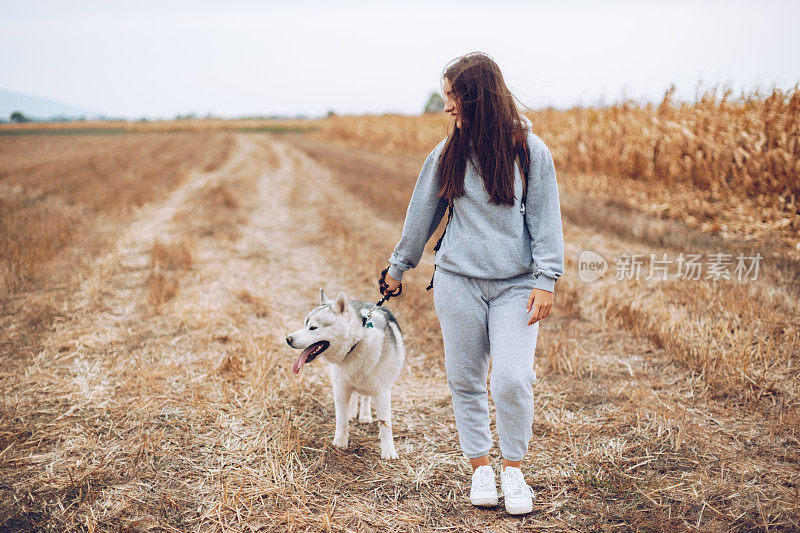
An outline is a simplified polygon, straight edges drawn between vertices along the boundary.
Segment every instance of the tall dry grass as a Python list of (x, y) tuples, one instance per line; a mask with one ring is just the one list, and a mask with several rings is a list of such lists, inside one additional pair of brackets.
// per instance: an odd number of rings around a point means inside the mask
[[(659, 105), (628, 101), (600, 108), (548, 109), (527, 113), (534, 123), (534, 131), (544, 139), (554, 156), (559, 170), (600, 175), (647, 184), (654, 189), (679, 185), (710, 193), (714, 197), (723, 198), (729, 195), (757, 198), (760, 205), (777, 208), (792, 215), (800, 214), (800, 87), (788, 90), (755, 91), (735, 98), (730, 90), (709, 89), (694, 103), (675, 102), (675, 87), (668, 89)], [(414, 117), (394, 115), (333, 117), (320, 121), (318, 131), (324, 138), (385, 152), (426, 152), (447, 135), (450, 121), (442, 114)]]
[(779, 207), (789, 213), (800, 214), (800, 87), (786, 92), (776, 88), (765, 94), (758, 90), (735, 97), (730, 89), (718, 93), (718, 89), (709, 90), (694, 104), (674, 102), (674, 85), (666, 93), (658, 106), (633, 102), (626, 102), (598, 109), (545, 110), (534, 115), (535, 124), (544, 132), (562, 169), (587, 173), (598, 173), (661, 185), (682, 184), (723, 195), (732, 194), (759, 198), (764, 205)]
[(340, 141), (355, 147), (380, 150), (385, 153), (406, 152), (429, 152), (437, 142), (448, 135), (451, 121), (443, 114), (427, 114), (419, 116), (392, 115), (332, 116), (318, 122), (318, 133), (325, 138)]

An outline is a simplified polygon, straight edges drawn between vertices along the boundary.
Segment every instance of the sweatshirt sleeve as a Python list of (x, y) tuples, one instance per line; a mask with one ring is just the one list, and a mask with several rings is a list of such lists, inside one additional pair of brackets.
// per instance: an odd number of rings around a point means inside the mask
[(559, 196), (554, 163), (550, 150), (539, 139), (539, 149), (532, 152), (526, 199), (526, 211), (525, 216), (531, 237), (531, 252), (534, 263), (534, 288), (554, 292), (555, 282), (564, 272), (564, 245)]
[(413, 191), (406, 215), (401, 237), (389, 259), (390, 266), (388, 271), (388, 275), (400, 282), (405, 271), (416, 267), (422, 255), (424, 247), (437, 228), (447, 208), (448, 201), (438, 196), (439, 184), (437, 173), (440, 152), (445, 140), (443, 140), (426, 158)]

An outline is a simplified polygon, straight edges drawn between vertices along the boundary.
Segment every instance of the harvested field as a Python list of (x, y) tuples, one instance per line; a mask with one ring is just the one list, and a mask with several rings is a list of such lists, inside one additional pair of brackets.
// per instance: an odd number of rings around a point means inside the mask
[(133, 209), (161, 198), (184, 180), (188, 171), (195, 168), (212, 171), (228, 156), (231, 149), (231, 136), (202, 133), (195, 135), (166, 134), (91, 135), (79, 136), (25, 136), (3, 137), (0, 141), (0, 224), (4, 232), (0, 235), (0, 298), (21, 287), (26, 281), (35, 279), (56, 256), (72, 248), (84, 248), (98, 243), (97, 236), (79, 246), (74, 242), (98, 226), (126, 220)]
[[(219, 132), (0, 137), (0, 191), (46, 202), (44, 211), (87, 229), (57, 231), (59, 247), (22, 260), (5, 294), (0, 337), (0, 530), (267, 530), (284, 531), (579, 530), (791, 530), (800, 528), (798, 505), (800, 414), (798, 263), (766, 227), (762, 239), (747, 241), (672, 217), (656, 218), (645, 205), (623, 205), (575, 186), (583, 174), (559, 172), (568, 271), (557, 284), (554, 314), (543, 321), (537, 349), (536, 421), (524, 475), (537, 494), (533, 514), (510, 518), (503, 509), (477, 509), (467, 503), (469, 463), (460, 454), (445, 376), (439, 327), (426, 286), (433, 268), (430, 251), (405, 279), (403, 297), (389, 304), (403, 327), (409, 359), (393, 392), (394, 428), (399, 461), (380, 461), (377, 425), (352, 422), (349, 449), (333, 448), (333, 400), (324, 361), (315, 361), (294, 377), (284, 336), (298, 327), (321, 287), (363, 299), (377, 298), (375, 279), (400, 235), (405, 209), (425, 152), (357, 148), (317, 135)], [(758, 278), (617, 279), (612, 266), (605, 277), (588, 283), (580, 280), (578, 257), (586, 249), (607, 259), (636, 254), (645, 272), (663, 254), (762, 254)], [(4, 209), (3, 235), (40, 231)], [(101, 185), (136, 182), (143, 190), (135, 194)], [(88, 161), (95, 161), (97, 179), (84, 176)]]

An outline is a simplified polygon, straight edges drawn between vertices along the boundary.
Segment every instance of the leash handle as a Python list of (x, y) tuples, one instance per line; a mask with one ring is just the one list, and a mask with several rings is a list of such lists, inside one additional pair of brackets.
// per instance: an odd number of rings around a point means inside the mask
[(362, 324), (369, 329), (373, 327), (371, 316), (373, 312), (391, 298), (399, 296), (402, 292), (402, 283), (393, 291), (388, 291), (388, 284), (386, 283), (385, 276), (387, 275), (389, 266), (382, 271), (378, 280), (379, 290), (382, 295), (382, 297), (370, 310), (362, 309), (361, 313), (362, 319)]
[(388, 285), (385, 278), (388, 273), (388, 266), (383, 270), (382, 269), (381, 274), (378, 280), (379, 290), (380, 294), (384, 297), (375, 305), (379, 306), (392, 297), (396, 297), (402, 295), (402, 281), (400, 284), (394, 291), (388, 291)]

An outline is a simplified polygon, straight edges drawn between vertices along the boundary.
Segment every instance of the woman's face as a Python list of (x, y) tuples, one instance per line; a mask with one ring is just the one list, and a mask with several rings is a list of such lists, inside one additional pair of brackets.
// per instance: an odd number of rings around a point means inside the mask
[(445, 100), (444, 111), (449, 114), (454, 118), (456, 127), (461, 129), (461, 115), (460, 117), (461, 110), (459, 105), (452, 93), (450, 82), (448, 78), (443, 78), (443, 85)]

